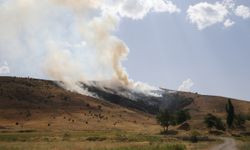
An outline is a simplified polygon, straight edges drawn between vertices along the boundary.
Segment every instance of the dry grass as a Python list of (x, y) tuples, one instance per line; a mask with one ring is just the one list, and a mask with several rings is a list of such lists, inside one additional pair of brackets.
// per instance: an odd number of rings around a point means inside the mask
[[(171, 138), (157, 135), (162, 128), (157, 124), (154, 116), (135, 110), (128, 109), (111, 103), (86, 96), (64, 90), (51, 81), (17, 78), (0, 77), (0, 150), (15, 150), (22, 149), (37, 150), (50, 149), (68, 150), (72, 149), (77, 150), (85, 150), (106, 149), (128, 147), (132, 149), (145, 148), (153, 149), (158, 146), (162, 147), (166, 147), (174, 143), (179, 144), (184, 144), (187, 149), (197, 149), (202, 150), (216, 143), (216, 141), (211, 143), (203, 142), (196, 144), (180, 141), (172, 137)], [(192, 128), (203, 130), (205, 135), (204, 125), (202, 122), (204, 115), (212, 110), (212, 112), (220, 116), (226, 115), (223, 111), (226, 100), (226, 98), (203, 96), (192, 94), (187, 97), (193, 97), (194, 101), (188, 108), (191, 109), (192, 119), (190, 122)], [(239, 101), (233, 101), (237, 111), (250, 112), (250, 103)], [(187, 131), (180, 131), (178, 135), (185, 135)]]
[(75, 149), (73, 150), (81, 149), (85, 150), (106, 149), (111, 149), (125, 147), (132, 147), (130, 148), (136, 147), (153, 148), (157, 146), (161, 147), (166, 145), (170, 146), (174, 143), (178, 144), (178, 140), (164, 137), (159, 135), (155, 135), (143, 134), (131, 132), (126, 132), (116, 130), (112, 131), (81, 131), (75, 132), (77, 131), (59, 132), (40, 132), (32, 131), (24, 132), (16, 131), (0, 133), (0, 150), (3, 149), (9, 150), (16, 149), (28, 149), (32, 150), (55, 149), (66, 150)]
[(128, 109), (111, 103), (86, 96), (64, 90), (51, 81), (47, 81), (31, 79), (1, 77), (0, 80), (0, 120), (1, 128), (6, 128), (14, 130), (28, 129), (45, 130), (69, 130), (67, 129), (76, 130), (111, 130), (115, 129), (128, 131), (147, 132), (156, 132), (160, 129), (155, 120), (154, 116), (137, 111)]
[(167, 149), (176, 150), (180, 150), (184, 149), (191, 150), (199, 149), (200, 150), (204, 150), (213, 145), (218, 144), (218, 141), (208, 142), (199, 142), (197, 143), (185, 142), (177, 138), (170, 136), (168, 137), (163, 135), (133, 132), (127, 132), (120, 130), (98, 131), (40, 131), (27, 130), (25, 131), (16, 131), (0, 132), (0, 149), (9, 150), (23, 149), (36, 150), (52, 149), (59, 150), (95, 150), (126, 150), (125, 148), (129, 148), (128, 150), (157, 150), (162, 150), (160, 149), (169, 150)]
[(34, 150), (47, 150), (45, 149), (52, 150), (102, 150), (164, 150), (184, 150), (186, 145), (180, 144), (164, 143), (155, 145), (151, 145), (147, 143), (137, 142), (129, 142), (131, 143), (124, 142), (120, 143), (106, 142), (94, 142), (96, 143), (90, 142), (40, 142), (26, 143), (20, 142), (16, 142), (18, 143), (13, 143), (9, 144), (5, 143), (1, 143), (0, 150), (21, 150), (25, 149)]
[(250, 137), (238, 137), (236, 138), (237, 142), (237, 145), (239, 150), (250, 150)]

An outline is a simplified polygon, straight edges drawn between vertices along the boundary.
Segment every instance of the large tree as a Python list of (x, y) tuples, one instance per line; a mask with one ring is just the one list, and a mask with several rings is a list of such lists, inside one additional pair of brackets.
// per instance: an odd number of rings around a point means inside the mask
[(227, 124), (229, 128), (231, 128), (233, 124), (235, 114), (234, 113), (234, 107), (232, 103), (231, 104), (231, 99), (228, 99), (228, 104), (226, 105), (227, 119)]
[(163, 127), (165, 133), (166, 132), (168, 131), (168, 127), (171, 125), (173, 125), (175, 121), (174, 122), (174, 117), (167, 109), (163, 111), (160, 111), (160, 112), (157, 116), (156, 118), (159, 124)]

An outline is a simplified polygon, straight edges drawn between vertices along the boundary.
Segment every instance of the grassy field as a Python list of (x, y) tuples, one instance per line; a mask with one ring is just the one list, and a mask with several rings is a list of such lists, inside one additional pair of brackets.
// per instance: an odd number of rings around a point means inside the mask
[[(131, 143), (127, 143), (121, 144), (123, 143), (112, 144), (112, 148), (110, 143), (98, 142), (94, 144), (92, 143), (81, 142), (75, 143), (70, 142), (50, 143), (46, 143), (40, 142), (42, 143), (32, 143), (33, 145), (26, 143), (15, 143), (10, 145), (6, 145), (0, 146), (0, 150), (21, 150), (25, 149), (34, 150), (41, 150), (39, 149), (45, 150), (56, 149), (63, 150), (67, 150), (71, 149), (76, 150), (80, 149), (83, 150), (185, 150), (186, 148), (184, 144), (165, 144), (167, 143), (151, 145), (143, 143)], [(96, 144), (101, 145), (102, 145), (106, 148), (101, 148)]]
[(197, 149), (201, 150), (218, 143), (218, 141), (212, 142), (201, 142), (197, 143), (185, 142), (173, 137), (167, 137), (162, 135), (152, 134), (144, 134), (133, 132), (125, 132), (120, 130), (100, 131), (66, 131), (68, 132), (60, 131), (46, 131), (23, 130), (19, 131), (2, 131), (0, 134), (0, 150), (21, 150), (25, 149), (34, 150), (51, 150), (49, 149), (58, 150), (96, 150), (189, 150), (193, 150)]
[(2, 132), (0, 135), (0, 150), (7, 150), (32, 149), (36, 150), (43, 149), (58, 149), (62, 150), (75, 149), (98, 150), (115, 149), (119, 149), (123, 150), (128, 149), (128, 150), (132, 149), (146, 149), (144, 150), (164, 149), (168, 148), (180, 150), (185, 149), (185, 145), (179, 144), (177, 140), (173, 139), (169, 139), (162, 137), (158, 135), (150, 135), (135, 133), (123, 132), (118, 130), (110, 131), (81, 131), (59, 132), (38, 132), (30, 130), (24, 131)]

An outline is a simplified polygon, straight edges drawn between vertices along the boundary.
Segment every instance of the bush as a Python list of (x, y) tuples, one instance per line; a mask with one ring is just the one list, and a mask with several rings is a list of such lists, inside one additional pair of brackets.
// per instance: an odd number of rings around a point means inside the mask
[(198, 131), (195, 130), (191, 132), (191, 136), (190, 139), (192, 143), (197, 143), (198, 141), (198, 136), (202, 136), (201, 135)]
[(235, 115), (234, 119), (235, 117), (234, 122), (236, 126), (237, 127), (243, 127), (244, 123), (245, 125), (246, 119), (247, 117), (245, 115), (241, 114), (236, 114), (238, 115)]
[(92, 141), (102, 141), (106, 140), (106, 137), (89, 137), (85, 140)]
[(207, 114), (204, 119), (204, 122), (210, 130), (212, 128), (214, 127), (219, 130), (221, 130), (225, 131), (225, 126), (221, 119), (221, 118), (215, 116), (211, 114)]
[(70, 134), (68, 133), (64, 133), (62, 141), (63, 140), (64, 141), (68, 141), (70, 138)]

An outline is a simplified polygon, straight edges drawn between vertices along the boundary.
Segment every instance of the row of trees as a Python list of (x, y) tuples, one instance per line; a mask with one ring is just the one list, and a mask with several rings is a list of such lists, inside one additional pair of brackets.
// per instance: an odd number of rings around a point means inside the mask
[(226, 120), (226, 126), (223, 122), (222, 119), (212, 114), (207, 114), (204, 119), (204, 123), (206, 124), (208, 128), (216, 128), (216, 129), (225, 131), (227, 124), (228, 129), (232, 129), (233, 127), (237, 127), (241, 128), (245, 124), (247, 117), (244, 115), (240, 113), (239, 114), (235, 114), (234, 107), (230, 99), (228, 99), (228, 103), (226, 105), (226, 111), (227, 115)]
[[(167, 110), (162, 111), (158, 114), (156, 118), (159, 124), (163, 127), (164, 131), (162, 132), (167, 132), (170, 125), (177, 125), (181, 124), (186, 121), (190, 119), (191, 119), (191, 117), (188, 111), (189, 110), (181, 110), (174, 112), (170, 112), (170, 111), (166, 109)], [(228, 103), (226, 105), (226, 109), (225, 109), (227, 114), (226, 121), (227, 126), (230, 130), (233, 127), (241, 127), (245, 124), (246, 118), (247, 117), (242, 114), (235, 114), (234, 107), (230, 99), (228, 99)], [(204, 122), (209, 129), (214, 128), (225, 131), (226, 130), (226, 126), (223, 122), (222, 119), (210, 113), (204, 117)]]

